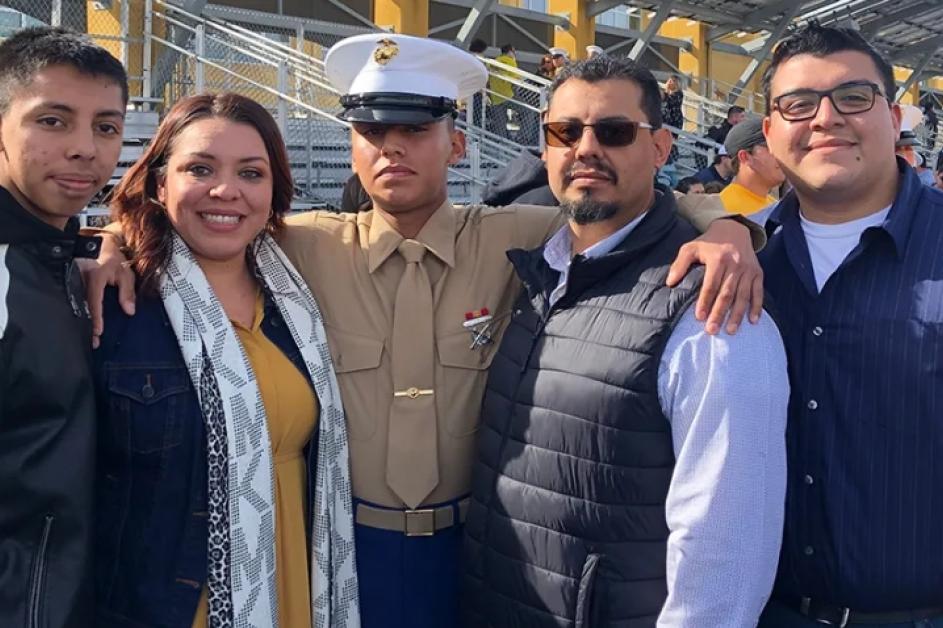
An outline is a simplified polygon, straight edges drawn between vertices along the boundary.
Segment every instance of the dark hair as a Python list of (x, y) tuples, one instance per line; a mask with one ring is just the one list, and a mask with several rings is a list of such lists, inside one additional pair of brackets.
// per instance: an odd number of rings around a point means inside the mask
[(726, 185), (720, 181), (712, 180), (705, 184), (704, 185), (705, 189), (705, 193), (710, 194), (716, 194), (722, 192)]
[(502, 54), (505, 54), (509, 53), (514, 50), (514, 46), (511, 44), (503, 44), (500, 49)]
[(85, 35), (60, 27), (39, 26), (20, 30), (0, 44), (0, 113), (7, 111), (15, 89), (30, 85), (38, 73), (47, 67), (59, 65), (70, 65), (82, 74), (94, 77), (106, 77), (113, 80), (121, 89), (124, 103), (128, 102), (128, 84), (127, 75), (122, 64), (105, 49), (95, 44)]
[(727, 111), (726, 118), (729, 122), (730, 117), (735, 114), (740, 113), (745, 113), (745, 109), (740, 106), (735, 105), (730, 107)]
[(703, 183), (697, 179), (693, 177), (685, 177), (680, 179), (678, 183), (675, 188), (679, 193), (687, 194), (694, 185), (701, 184), (703, 185)]
[(593, 83), (609, 80), (632, 80), (642, 90), (641, 107), (651, 125), (656, 129), (662, 127), (662, 114), (661, 109), (662, 99), (660, 85), (648, 69), (632, 60), (604, 55), (597, 56), (568, 65), (557, 75), (550, 87), (548, 98), (548, 107), (558, 89), (567, 81), (573, 79)]
[(292, 176), (286, 148), (278, 127), (271, 115), (262, 105), (244, 96), (232, 93), (191, 95), (177, 102), (166, 115), (144, 153), (126, 173), (114, 191), (110, 204), (113, 218), (121, 224), (127, 244), (134, 253), (132, 262), (144, 291), (156, 291), (158, 279), (169, 258), (172, 227), (164, 209), (156, 200), (158, 176), (164, 173), (176, 139), (185, 128), (197, 121), (210, 118), (219, 118), (252, 126), (259, 134), (265, 146), (273, 176), (272, 213), (265, 228), (272, 234), (282, 227), (284, 214), (289, 211), (293, 192)]
[(712, 162), (712, 165), (716, 165), (720, 163), (724, 157), (731, 157), (727, 154), (722, 154), (719, 152), (715, 154), (715, 155)]
[(847, 28), (823, 26), (813, 21), (797, 30), (789, 36), (780, 41), (775, 47), (770, 64), (764, 73), (762, 81), (763, 92), (766, 100), (766, 113), (770, 114), (770, 88), (772, 79), (777, 69), (790, 58), (807, 53), (817, 57), (823, 57), (843, 51), (855, 51), (863, 53), (871, 58), (880, 76), (885, 97), (893, 101), (896, 94), (896, 85), (892, 67), (882, 55), (857, 31)]
[(488, 47), (487, 43), (481, 38), (475, 38), (471, 43), (469, 47), (469, 51), (476, 54), (482, 53), (486, 51)]

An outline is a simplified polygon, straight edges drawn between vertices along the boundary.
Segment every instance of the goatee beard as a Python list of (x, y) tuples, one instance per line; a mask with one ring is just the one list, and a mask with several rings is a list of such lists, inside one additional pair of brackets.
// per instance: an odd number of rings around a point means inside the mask
[(585, 196), (577, 200), (563, 200), (560, 205), (561, 210), (566, 217), (579, 225), (585, 225), (604, 221), (609, 219), (616, 215), (619, 210), (619, 205), (614, 202), (597, 201), (587, 196)]

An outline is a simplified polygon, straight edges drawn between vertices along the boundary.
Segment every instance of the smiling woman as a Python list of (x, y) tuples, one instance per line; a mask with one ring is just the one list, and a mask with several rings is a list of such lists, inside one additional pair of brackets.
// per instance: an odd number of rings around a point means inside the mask
[[(332, 552), (334, 538), (353, 545), (345, 422), (317, 303), (273, 239), (291, 202), (292, 184), (285, 146), (273, 118), (259, 103), (234, 94), (196, 96), (180, 101), (167, 115), (150, 146), (117, 187), (111, 207), (132, 253), (131, 264), (140, 278), (134, 318), (121, 312), (114, 294), (105, 303), (106, 330), (94, 365), (100, 419), (97, 565), (100, 625), (160, 625), (181, 628), (231, 625), (237, 615), (258, 626), (282, 626), (347, 625), (331, 617), (336, 611), (356, 622), (356, 613), (311, 600), (310, 590), (357, 590), (351, 550), (345, 557)], [(308, 541), (308, 529), (327, 530), (325, 536)], [(317, 447), (308, 445), (318, 429)]]

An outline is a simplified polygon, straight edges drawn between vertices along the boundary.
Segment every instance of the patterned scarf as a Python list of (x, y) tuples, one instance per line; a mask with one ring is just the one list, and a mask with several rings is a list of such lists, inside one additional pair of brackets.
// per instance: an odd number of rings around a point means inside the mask
[[(160, 293), (200, 402), (207, 435), (209, 535), (208, 574), (209, 628), (275, 628), (279, 625), (275, 571), (275, 519), (272, 454), (264, 407), (252, 368), (228, 319), (188, 246), (174, 233), (171, 259), (161, 279)], [(275, 302), (303, 358), (320, 405), (316, 439), (317, 457), (311, 556), (312, 619), (314, 628), (360, 628), (347, 432), (342, 404), (318, 305), (302, 279), (270, 236), (262, 235), (253, 246), (257, 275)]]

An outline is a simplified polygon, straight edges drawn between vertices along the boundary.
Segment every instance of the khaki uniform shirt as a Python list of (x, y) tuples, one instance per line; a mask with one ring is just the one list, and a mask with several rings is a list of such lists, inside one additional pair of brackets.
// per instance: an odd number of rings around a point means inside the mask
[[(565, 222), (557, 208), (530, 206), (490, 207), (480, 206), (454, 207), (447, 203), (434, 213), (415, 239), (425, 244), (430, 253), (422, 260), (433, 288), (435, 362), (434, 369), (438, 443), (439, 484), (423, 503), (442, 503), (468, 494), (476, 437), (487, 372), (509, 319), (511, 309), (521, 286), (505, 253), (512, 248), (537, 248)], [(395, 294), (406, 263), (396, 250), (402, 238), (379, 214), (371, 211), (357, 214), (310, 212), (290, 217), (280, 243), (311, 289), (322, 312), (348, 422), (354, 497), (384, 506), (400, 508), (405, 506), (386, 484), (387, 425), (394, 393), (390, 354)], [(467, 312), (487, 308), (494, 317), (493, 342), (472, 350), (471, 333), (462, 326)], [(714, 218), (730, 216), (717, 204), (700, 199), (691, 199), (693, 207), (682, 207), (680, 213), (703, 232)]]

